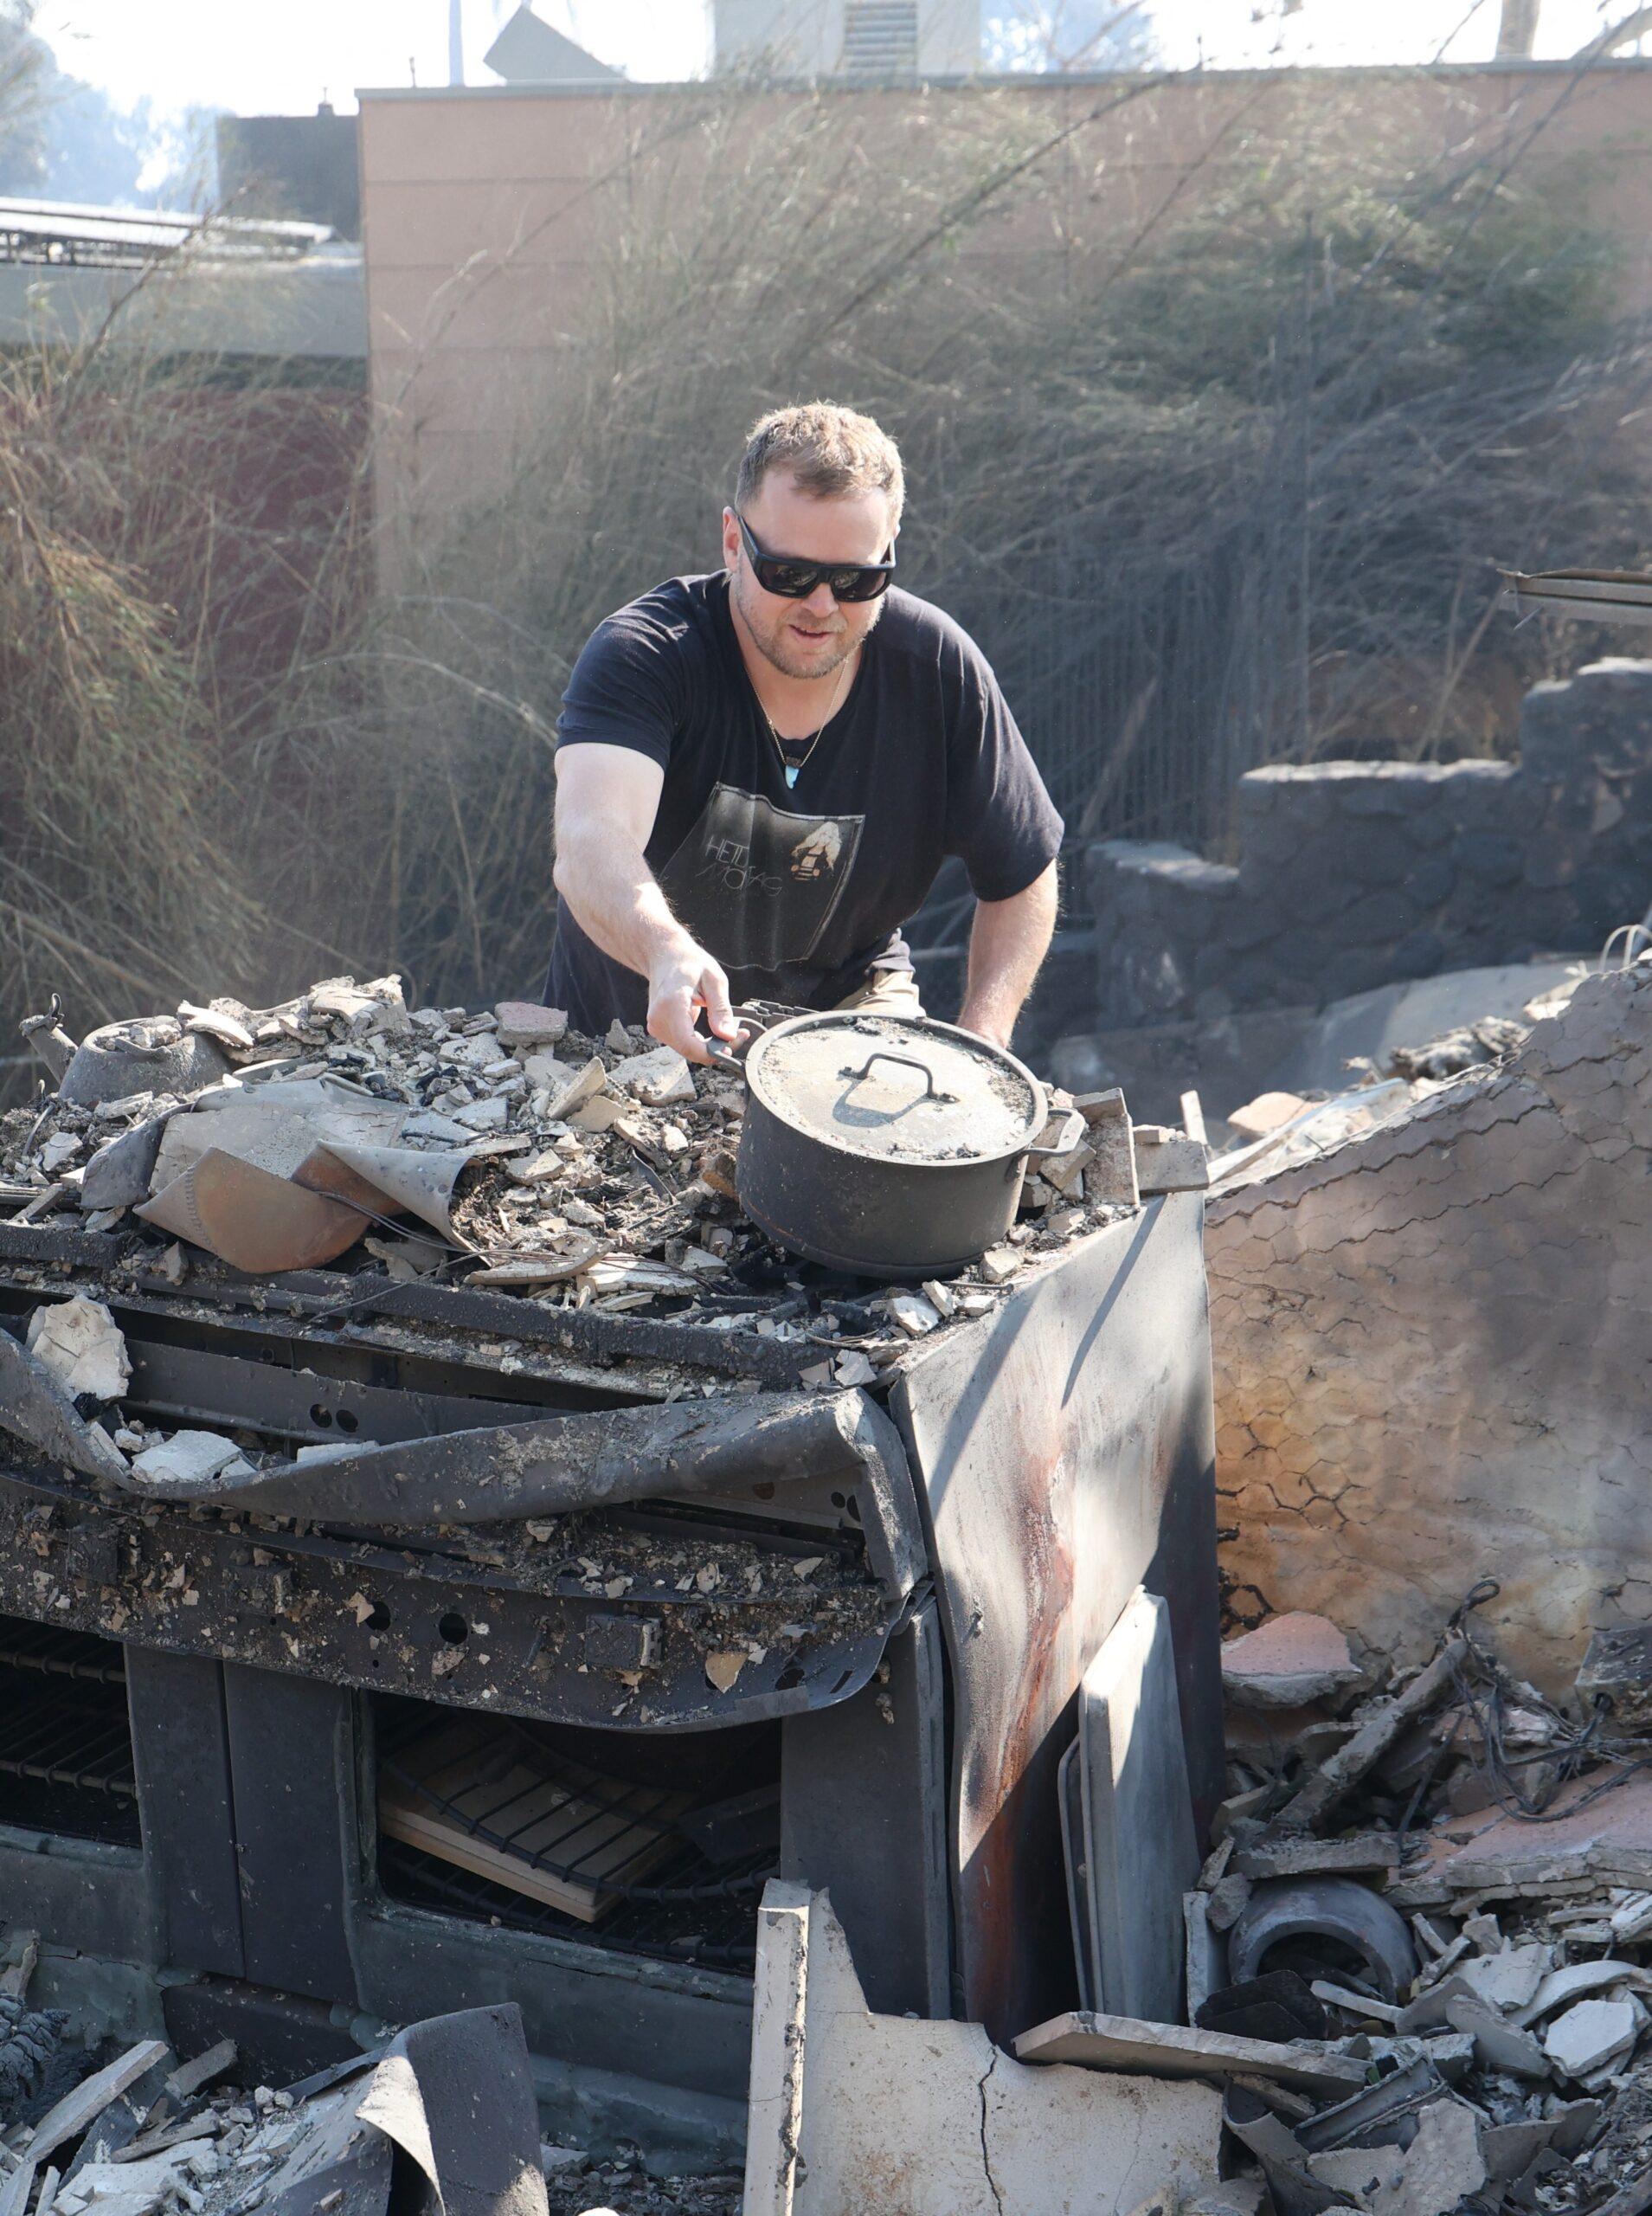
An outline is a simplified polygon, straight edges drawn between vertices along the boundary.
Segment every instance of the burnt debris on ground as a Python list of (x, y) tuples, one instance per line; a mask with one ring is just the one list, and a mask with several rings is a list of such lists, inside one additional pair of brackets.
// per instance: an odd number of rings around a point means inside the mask
[[(1366, 2083), (1335, 2099), (1306, 2093), (1264, 2050), (1229, 2083), (1225, 2123), (1282, 2216), (1349, 2206), (1373, 2216), (1436, 2216), (1462, 2205), (1481, 2212), (1641, 2211), (1652, 2195), (1652, 1742), (1632, 1704), (1602, 1693), (1603, 1657), (1591, 1648), (1571, 1701), (1557, 1704), (1509, 1673), (1475, 1626), (1475, 1608), (1495, 1595), (1476, 1588), (1426, 1665), (1372, 1683), (1323, 1618), (1284, 1614), (1229, 1641), (1225, 1652), (1231, 1791), (1189, 1910), (1189, 2021), (1211, 2033), (1274, 2043), (1281, 2058), (1318, 2051), (1360, 2061)], [(1644, 1659), (1615, 1676), (1619, 1689), (1646, 1676)]]
[[(100, 1030), (77, 1047), (55, 1016), (27, 1027), (56, 1087), (0, 1122), (0, 1208), (13, 1225), (70, 1224), (141, 1242), (182, 1277), (200, 1249), (252, 1272), (316, 1266), (346, 1257), (363, 1278), (466, 1284), (600, 1312), (640, 1311), (818, 1344), (817, 1384), (865, 1383), (905, 1345), (955, 1317), (986, 1313), (1028, 1265), (1137, 1202), (1129, 1125), (1116, 1092), (1079, 1102), (1086, 1133), (1025, 1178), (1019, 1217), (1000, 1245), (948, 1279), (893, 1292), (839, 1279), (786, 1254), (741, 1213), (734, 1182), (745, 1092), (738, 1073), (700, 1067), (618, 1022), (599, 1040), (578, 1035), (558, 1010), (510, 1002), (485, 1012), (405, 1008), (398, 980), (329, 980), (271, 1011), (221, 999)], [(1073, 1098), (1057, 1090), (1051, 1107), (1065, 1118)]]
[[(65, 2066), (38, 2087), (0, 2081), (0, 2204), (10, 2216), (247, 2216), (264, 2207), (330, 2216), (415, 2216), (419, 2210), (461, 2208), (472, 2216), (554, 2216), (590, 2208), (609, 2184), (630, 2186), (641, 2173), (627, 2161), (601, 2165), (539, 2138), (530, 2066), (518, 2011), (507, 2006), (471, 2009), (414, 2024), (355, 2058), (290, 2084), (267, 2084), (231, 2038), (182, 2058), (164, 2038), (65, 2039), (65, 2011), (48, 2012)], [(667, 2206), (690, 2216), (734, 2216), (725, 2179), (688, 2181), (669, 2203), (650, 2181), (632, 2205), (640, 2213)], [(6, 1978), (16, 2000), (24, 1998), (36, 1952), (30, 1935), (14, 1935)]]

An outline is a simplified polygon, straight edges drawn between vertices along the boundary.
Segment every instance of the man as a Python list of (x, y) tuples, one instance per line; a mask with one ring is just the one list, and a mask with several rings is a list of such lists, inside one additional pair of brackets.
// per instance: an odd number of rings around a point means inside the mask
[(948, 854), (961, 857), (977, 900), (961, 1024), (1005, 1046), (1054, 930), (1060, 822), (985, 658), (949, 617), (890, 584), (904, 489), (894, 443), (868, 417), (820, 403), (768, 415), (753, 429), (722, 525), (725, 571), (665, 583), (602, 622), (582, 653), (565, 693), (558, 734), (556, 880), (562, 910), (546, 996), (594, 1036), (618, 1015), (695, 1060), (709, 1060), (699, 1014), (717, 1039), (738, 1040), (730, 999), (921, 1011), (909, 950), (900, 935)]

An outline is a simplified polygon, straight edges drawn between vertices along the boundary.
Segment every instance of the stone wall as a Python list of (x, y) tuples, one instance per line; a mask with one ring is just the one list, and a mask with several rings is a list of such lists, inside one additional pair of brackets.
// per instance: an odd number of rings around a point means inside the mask
[(1218, 1018), (1242, 1010), (1319, 1003), (1439, 970), (1519, 961), (1551, 950), (1597, 951), (1610, 929), (1640, 918), (1652, 901), (1652, 661), (1612, 660), (1533, 690), (1524, 705), (1518, 763), (1332, 762), (1252, 770), (1237, 788), (1237, 866), (1218, 865), (1176, 847), (1106, 841), (1088, 850), (1089, 882), (1096, 919), (1100, 1028)]
[(1371, 1652), (1409, 1664), (1425, 1660), (1448, 1615), (1482, 1576), (1501, 1588), (1481, 1617), (1506, 1661), (1553, 1695), (1566, 1691), (1594, 1628), (1652, 1620), (1652, 1407), (1647, 1393), (1648, 1315), (1652, 1307), (1652, 963), (1585, 980), (1562, 1016), (1540, 1024), (1512, 1061), (1461, 1080), (1330, 1154), (1211, 1199), (1206, 1236), (1216, 1394), (1218, 1477), (1227, 1575), (1252, 1608), (1323, 1612)]

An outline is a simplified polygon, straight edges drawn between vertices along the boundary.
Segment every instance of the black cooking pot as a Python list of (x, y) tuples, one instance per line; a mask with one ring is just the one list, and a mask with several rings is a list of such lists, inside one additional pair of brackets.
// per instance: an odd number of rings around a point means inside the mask
[(1075, 1144), (1083, 1125), (1075, 1113), (1057, 1147), (1036, 1145), (1049, 1115), (1044, 1086), (1015, 1057), (964, 1030), (926, 1018), (840, 1011), (809, 1014), (774, 1024), (740, 1009), (742, 1021), (762, 1027), (743, 1052), (749, 1097), (738, 1154), (737, 1191), (744, 1211), (787, 1249), (842, 1272), (912, 1281), (964, 1266), (1004, 1237), (1015, 1218), (1026, 1162)]

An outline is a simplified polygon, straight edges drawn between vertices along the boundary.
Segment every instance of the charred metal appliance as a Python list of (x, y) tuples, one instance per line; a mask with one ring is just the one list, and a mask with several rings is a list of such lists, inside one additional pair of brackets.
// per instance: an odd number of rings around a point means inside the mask
[[(200, 1259), (181, 1285), (158, 1274), (152, 1246), (41, 1225), (0, 1228), (0, 1326), (18, 1337), (36, 1304), (81, 1292), (111, 1304), (133, 1362), (129, 1411), (240, 1437), (252, 1459), (191, 1503), (141, 1500), (0, 1433), (0, 1897), (7, 1920), (146, 1979), (192, 2045), (226, 2030), (292, 2074), (353, 2050), (365, 2020), (397, 2021), (504, 1998), (520, 2002), (550, 2113), (737, 2139), (743, 2113), (756, 1901), (775, 1870), (829, 1889), (874, 2008), (980, 2020), (1003, 2039), (1075, 2004), (1055, 1775), (1085, 1668), (1138, 1583), (1169, 1602), (1195, 1803), (1206, 1813), (1221, 1790), (1211, 1387), (1197, 1195), (1167, 1195), (1029, 1269), (996, 1310), (915, 1342), (893, 1381), (861, 1391), (805, 1388), (821, 1349), (742, 1325), (577, 1311), (427, 1284), (317, 1273), (252, 1280)], [(470, 1718), (493, 1751), (460, 1791), (432, 1735)], [(521, 1794), (554, 1774), (580, 1819), (525, 1832)], [(457, 1855), (427, 1851), (430, 1824), (463, 1834)], [(530, 1884), (498, 1882), (513, 1852), (533, 1863)], [(271, 1447), (337, 1450), (271, 1469)]]

